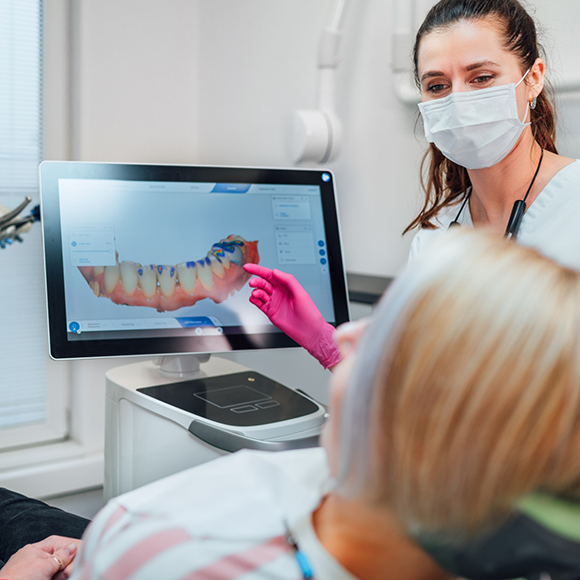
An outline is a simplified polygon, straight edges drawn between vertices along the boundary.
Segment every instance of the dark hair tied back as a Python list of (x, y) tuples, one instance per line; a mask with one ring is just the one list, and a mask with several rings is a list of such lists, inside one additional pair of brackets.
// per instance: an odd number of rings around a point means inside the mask
[[(428, 13), (416, 36), (413, 55), (415, 81), (420, 86), (418, 71), (418, 57), (421, 42), (424, 36), (436, 30), (448, 28), (461, 21), (492, 19), (497, 26), (503, 38), (505, 48), (517, 56), (520, 61), (522, 74), (533, 66), (537, 58), (543, 55), (543, 50), (537, 39), (536, 27), (533, 19), (518, 0), (440, 0)], [(424, 228), (435, 228), (431, 221), (444, 208), (457, 202), (470, 185), (470, 179), (466, 169), (446, 159), (434, 144), (430, 144), (421, 165), (423, 184), (426, 200), (420, 213), (406, 229), (404, 233), (418, 226)], [(549, 87), (545, 86), (537, 99), (536, 108), (531, 111), (532, 132), (535, 139), (543, 149), (556, 153), (555, 138), (555, 117)]]

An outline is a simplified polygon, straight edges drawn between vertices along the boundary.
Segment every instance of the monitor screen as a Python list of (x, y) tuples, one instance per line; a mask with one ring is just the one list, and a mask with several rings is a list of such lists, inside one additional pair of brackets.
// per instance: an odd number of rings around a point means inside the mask
[(333, 177), (329, 171), (315, 170), (59, 162), (44, 162), (41, 166), (41, 201), (47, 289), (50, 352), (53, 359), (216, 352), (244, 349), (289, 347), (297, 344), (270, 323), (267, 317), (248, 301), (251, 290), (243, 264), (254, 263), (292, 273), (306, 289), (327, 321), (336, 325), (348, 320), (347, 296), (340, 241)]

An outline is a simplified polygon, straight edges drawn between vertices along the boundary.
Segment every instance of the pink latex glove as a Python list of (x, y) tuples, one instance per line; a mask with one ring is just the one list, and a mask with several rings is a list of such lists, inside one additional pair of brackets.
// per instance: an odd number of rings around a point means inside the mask
[(253, 290), (249, 301), (266, 314), (272, 323), (303, 347), (322, 364), (325, 369), (333, 366), (339, 362), (342, 357), (333, 339), (335, 328), (330, 324), (326, 322), (310, 297), (294, 276), (275, 269), (271, 270), (256, 264), (245, 264), (243, 270), (257, 277), (250, 279), (249, 284)]

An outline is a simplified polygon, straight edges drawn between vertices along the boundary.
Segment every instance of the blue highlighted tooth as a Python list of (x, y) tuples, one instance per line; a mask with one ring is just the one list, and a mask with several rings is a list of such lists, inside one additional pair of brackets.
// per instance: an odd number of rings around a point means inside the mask
[(205, 261), (206, 265), (210, 266), (211, 264), (211, 262), (208, 256), (207, 258), (206, 256)]
[(196, 264), (196, 262), (194, 261), (190, 261), (186, 262), (186, 267), (189, 268), (194, 268)]

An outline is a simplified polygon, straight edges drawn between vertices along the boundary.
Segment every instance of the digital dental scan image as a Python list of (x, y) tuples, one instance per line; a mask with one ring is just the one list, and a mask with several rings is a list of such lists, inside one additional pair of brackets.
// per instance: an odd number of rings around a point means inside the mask
[(165, 265), (143, 265), (130, 261), (119, 262), (117, 257), (116, 264), (111, 266), (78, 266), (80, 271), (96, 297), (105, 297), (119, 305), (152, 307), (160, 312), (177, 310), (184, 307), (192, 306), (202, 299), (209, 298), (218, 304), (241, 289), (251, 276), (243, 270), (243, 266), (248, 263), (259, 264), (258, 241), (247, 242), (241, 236), (230, 235), (213, 245), (205, 258), (193, 261), (182, 262), (175, 266)]

